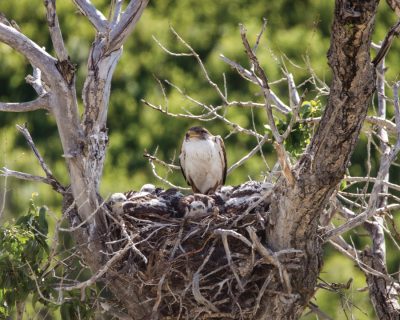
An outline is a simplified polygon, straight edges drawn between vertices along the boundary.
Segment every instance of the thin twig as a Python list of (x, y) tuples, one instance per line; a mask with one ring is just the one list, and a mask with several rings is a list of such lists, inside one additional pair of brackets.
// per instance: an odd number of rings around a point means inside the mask
[(65, 192), (65, 188), (60, 184), (51, 171), (45, 162), (43, 158), (35, 145), (31, 136), (26, 126), (16, 125), (18, 131), (22, 133), (31, 149), (38, 160), (49, 181), (52, 181), (51, 184), (56, 191), (60, 193), (64, 193)]
[(372, 63), (373, 63), (375, 67), (383, 60), (389, 51), (390, 48), (395, 37), (399, 35), (400, 31), (400, 20), (398, 20), (398, 22), (390, 29), (382, 43), (381, 47), (375, 58), (373, 59)]
[(92, 285), (93, 284), (105, 274), (112, 266), (115, 263), (122, 258), (127, 251), (131, 249), (131, 245), (129, 242), (124, 248), (115, 253), (115, 254), (111, 259), (107, 261), (105, 265), (99, 270), (89, 279), (85, 281), (79, 283), (75, 285), (70, 286), (66, 286), (59, 288), (62, 290), (71, 291), (73, 290), (85, 288)]

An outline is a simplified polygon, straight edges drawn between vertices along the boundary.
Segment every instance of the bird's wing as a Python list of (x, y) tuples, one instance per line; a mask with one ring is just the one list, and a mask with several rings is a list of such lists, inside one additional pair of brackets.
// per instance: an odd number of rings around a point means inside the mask
[(224, 143), (223, 139), (219, 136), (216, 136), (216, 141), (220, 148), (219, 153), (220, 153), (220, 157), (223, 161), (223, 177), (222, 184), (226, 184), (225, 183), (227, 172), (227, 163), (226, 152)]
[(190, 183), (185, 173), (186, 159), (186, 153), (184, 149), (183, 151), (183, 145), (181, 149), (181, 155), (180, 153), (179, 159), (181, 171), (183, 175), (186, 182), (190, 185)]

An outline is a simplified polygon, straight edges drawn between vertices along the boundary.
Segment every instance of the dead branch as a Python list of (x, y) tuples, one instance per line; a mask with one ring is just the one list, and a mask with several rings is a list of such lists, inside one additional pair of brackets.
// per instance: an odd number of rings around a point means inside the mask
[(65, 61), (69, 59), (68, 55), (63, 39), (58, 19), (56, 11), (56, 0), (44, 0), (44, 4), (47, 12), (46, 16), (49, 29), (52, 42), (57, 56), (59, 61)]
[(391, 46), (394, 39), (394, 38), (398, 36), (400, 32), (400, 20), (390, 29), (381, 45), (381, 47), (375, 58), (373, 59), (372, 63), (373, 63), (375, 67), (383, 60), (389, 51)]
[(49, 99), (47, 95), (46, 95), (38, 97), (34, 100), (27, 102), (19, 102), (15, 103), (9, 102), (10, 103), (4, 102), (0, 102), (0, 111), (13, 112), (25, 112), (38, 110), (42, 109), (46, 110), (50, 110)]
[(107, 20), (101, 12), (94, 7), (90, 0), (73, 0), (73, 1), (81, 13), (89, 19), (89, 20), (99, 33), (100, 32), (104, 32), (108, 29), (108, 24)]
[(40, 153), (36, 147), (30, 134), (26, 126), (24, 126), (16, 125), (17, 129), (22, 133), (26, 140), (29, 146), (38, 160), (42, 168), (45, 173), (48, 180), (49, 181), (51, 181), (51, 184), (54, 190), (62, 194), (63, 193), (65, 192), (65, 187), (62, 186), (54, 176), (53, 174), (45, 162)]

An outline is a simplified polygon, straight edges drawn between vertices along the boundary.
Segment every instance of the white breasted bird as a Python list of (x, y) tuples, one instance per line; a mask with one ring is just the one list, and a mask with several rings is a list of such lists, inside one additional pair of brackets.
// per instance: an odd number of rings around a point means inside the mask
[(220, 136), (214, 136), (206, 129), (202, 127), (193, 127), (189, 129), (184, 138), (179, 159), (182, 172), (187, 182), (192, 188), (193, 192), (197, 193), (208, 194), (214, 193), (218, 187), (222, 186), (225, 182), (227, 170), (227, 165), (225, 148), (223, 140)]

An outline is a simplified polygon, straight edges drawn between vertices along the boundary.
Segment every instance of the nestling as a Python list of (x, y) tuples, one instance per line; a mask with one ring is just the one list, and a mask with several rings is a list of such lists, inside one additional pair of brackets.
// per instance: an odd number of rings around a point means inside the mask
[(215, 192), (217, 188), (224, 184), (226, 179), (227, 167), (226, 155), (224, 143), (220, 136), (214, 136), (206, 129), (202, 127), (192, 127), (187, 132), (183, 141), (181, 152), (179, 157), (181, 169), (185, 179), (195, 193), (210, 194)]

